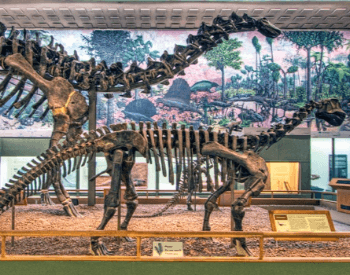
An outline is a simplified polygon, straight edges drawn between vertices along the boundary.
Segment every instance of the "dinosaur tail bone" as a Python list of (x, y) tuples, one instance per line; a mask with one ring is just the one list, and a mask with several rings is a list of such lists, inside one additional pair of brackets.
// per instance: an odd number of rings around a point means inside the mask
[[(111, 151), (119, 149), (130, 152), (139, 151), (144, 157), (148, 151), (147, 142), (141, 134), (132, 130), (127, 130), (111, 132), (105, 125), (102, 129), (98, 129), (87, 134), (85, 132), (84, 137), (79, 137), (71, 143), (63, 142), (63, 145), (53, 146), (35, 159), (28, 163), (17, 172), (9, 182), (11, 184), (5, 184), (6, 188), (0, 189), (0, 207), (1, 213), (8, 209), (12, 201), (21, 201), (25, 196), (29, 196), (37, 193), (41, 189), (44, 182), (53, 178), (62, 167), (64, 174), (67, 174), (66, 160), (68, 163), (68, 175), (72, 169), (76, 169), (92, 159), (92, 156), (98, 152), (103, 152), (107, 153)], [(80, 158), (75, 161), (72, 168), (71, 159)], [(25, 189), (24, 196), (20, 193)]]

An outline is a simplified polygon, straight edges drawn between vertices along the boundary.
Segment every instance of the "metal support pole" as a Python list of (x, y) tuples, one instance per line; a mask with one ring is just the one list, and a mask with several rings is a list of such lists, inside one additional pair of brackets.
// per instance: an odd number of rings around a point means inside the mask
[[(11, 204), (12, 208), (12, 216), (11, 229), (14, 230), (15, 230), (15, 206), (14, 199), (13, 199)], [(11, 247), (14, 247), (14, 236), (12, 236), (11, 239)]]
[(80, 169), (77, 169), (76, 172), (76, 187), (77, 191), (76, 194), (77, 198), (79, 196), (80, 184)]
[(195, 198), (194, 207), (194, 211), (196, 211), (197, 200), (196, 193), (197, 189), (195, 189), (195, 195), (194, 193)]
[[(236, 172), (235, 167), (233, 162), (232, 164), (232, 170), (230, 187), (231, 193), (231, 205), (233, 205), (234, 201), (234, 194), (235, 180)], [(231, 226), (231, 231), (234, 231), (235, 225), (232, 215), (232, 212), (230, 216)], [(236, 245), (233, 242), (233, 240), (231, 237), (231, 246)]]
[[(118, 211), (118, 222), (117, 227), (118, 225), (118, 231), (121, 230), (121, 185), (119, 185), (118, 198), (119, 204), (118, 209), (117, 213)], [(117, 240), (117, 244), (120, 245), (121, 241), (121, 237), (118, 237)]]
[(157, 190), (156, 192), (156, 196), (159, 196), (160, 182), (159, 173), (160, 172), (155, 170), (156, 178), (156, 184), (155, 188), (156, 187), (155, 189)]
[[(335, 177), (335, 140), (336, 139), (332, 138), (332, 169), (331, 178), (330, 180)], [(332, 192), (334, 192), (334, 188), (332, 186)]]
[[(96, 130), (96, 98), (97, 98), (95, 89), (91, 89), (89, 93), (89, 130)], [(94, 206), (96, 203), (96, 181), (95, 179), (88, 182), (88, 206)], [(92, 178), (96, 173), (96, 157), (94, 156), (88, 166), (88, 179)]]

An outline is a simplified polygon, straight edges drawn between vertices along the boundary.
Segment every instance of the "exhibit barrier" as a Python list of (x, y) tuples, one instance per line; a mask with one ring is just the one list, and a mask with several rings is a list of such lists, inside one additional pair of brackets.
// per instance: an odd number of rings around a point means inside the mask
[[(260, 192), (262, 193), (260, 194), (270, 194), (270, 198), (274, 198), (274, 195), (278, 194), (289, 195), (294, 194), (298, 195), (305, 194), (310, 194), (310, 198), (317, 198), (316, 195), (320, 193), (320, 198), (323, 199), (325, 195), (337, 196), (336, 192), (321, 191), (311, 190), (299, 190), (291, 191), (293, 190), (288, 191), (284, 190), (264, 190)], [(159, 196), (159, 193), (165, 193), (168, 195), (172, 195), (177, 190), (171, 190), (151, 189), (136, 189), (136, 191), (142, 195), (144, 194), (147, 198), (151, 197), (152, 196)], [(88, 192), (88, 190), (86, 189), (67, 189), (67, 191), (72, 192), (80, 193), (84, 192)], [(197, 197), (201, 194), (205, 195), (209, 195), (212, 193), (208, 192), (204, 192), (200, 193), (197, 193)], [(100, 193), (103, 194), (105, 189), (96, 189), (96, 193)], [(54, 190), (49, 188), (49, 192), (54, 192)], [(187, 195), (187, 192), (184, 192), (185, 195)]]
[[(299, 233), (271, 232), (209, 232), (197, 231), (193, 232), (145, 231), (105, 231), (96, 230), (92, 231), (0, 231), (1, 243), (1, 252), (0, 261), (163, 261), (172, 262), (176, 261), (187, 262), (205, 261), (210, 262), (350, 262), (350, 257), (264, 257), (264, 240), (267, 238), (289, 238), (290, 240), (307, 237), (320, 239), (335, 238), (350, 238), (350, 232), (314, 233), (303, 232)], [(6, 238), (11, 237), (25, 237), (31, 237), (123, 237), (137, 238), (136, 247), (136, 256), (96, 256), (54, 255), (44, 256), (12, 255), (6, 254)], [(242, 237), (259, 239), (259, 253), (258, 257), (247, 257), (215, 256), (211, 257), (205, 256), (193, 256), (170, 258), (166, 258), (141, 255), (141, 238), (178, 238), (180, 237), (185, 238), (234, 238)]]

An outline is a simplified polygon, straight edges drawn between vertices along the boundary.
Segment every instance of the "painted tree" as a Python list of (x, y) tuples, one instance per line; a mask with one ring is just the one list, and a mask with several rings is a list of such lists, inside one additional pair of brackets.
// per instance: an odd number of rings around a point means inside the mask
[(256, 53), (256, 81), (258, 81), (259, 75), (260, 59), (261, 45), (259, 42), (258, 38), (255, 35), (252, 40), (252, 43), (255, 49)]
[(233, 88), (238, 90), (239, 89), (241, 85), (240, 81), (242, 80), (242, 76), (237, 74), (236, 74), (232, 76), (231, 77), (231, 85)]
[[(350, 73), (350, 68), (342, 63), (334, 63), (330, 62), (327, 66), (325, 70), (324, 77), (325, 83), (329, 84), (329, 96), (331, 96), (335, 93), (343, 98), (349, 97), (350, 95), (349, 85)], [(334, 87), (336, 88), (334, 91)]]
[(283, 33), (283, 38), (291, 42), (296, 45), (298, 49), (306, 50), (307, 56), (307, 80), (306, 78), (307, 83), (306, 88), (307, 86), (307, 101), (312, 99), (311, 74), (311, 49), (317, 47), (321, 47), (321, 51), (325, 48), (330, 51), (334, 50), (342, 44), (343, 40), (342, 34), (340, 32), (308, 31), (310, 32), (298, 31), (288, 31)]
[(292, 66), (294, 66), (298, 67), (298, 70), (293, 73), (293, 84), (292, 82), (293, 88), (293, 94), (296, 95), (297, 79), (296, 74), (297, 72), (298, 78), (298, 86), (302, 85), (301, 84), (300, 71), (299, 69), (305, 69), (305, 67), (304, 62), (306, 65), (306, 63), (303, 58), (299, 55), (290, 55), (285, 58), (284, 57), (284, 61), (288, 63)]
[(245, 75), (247, 75), (246, 82), (246, 88), (249, 89), (251, 88), (252, 78), (253, 78), (251, 74), (253, 71), (254, 73), (254, 68), (252, 66), (246, 65), (243, 67), (245, 68), (240, 71), (240, 72)]
[(136, 39), (132, 39), (130, 31), (119, 30), (115, 31), (105, 30), (95, 30), (89, 35), (81, 35), (83, 40), (87, 44), (79, 47), (87, 52), (89, 56), (94, 57), (100, 61), (104, 60), (109, 65), (116, 62), (121, 62), (125, 68), (127, 66), (133, 61), (137, 61), (138, 64), (145, 63), (148, 56), (154, 59), (159, 57), (158, 51), (151, 51), (152, 45), (151, 41), (144, 42), (143, 37), (138, 35)]
[[(100, 61), (104, 60), (109, 66), (113, 63), (119, 62), (123, 63), (123, 67), (127, 67), (131, 62), (136, 61), (138, 65), (145, 63), (148, 57), (155, 59), (159, 57), (158, 51), (151, 51), (152, 46), (153, 46), (151, 41), (144, 42), (142, 35), (138, 35), (135, 39), (131, 38), (131, 33), (128, 31), (117, 30), (119, 31), (99, 30), (94, 30), (90, 36), (82, 35), (82, 39), (87, 44), (79, 48), (86, 50), (89, 55)], [(113, 95), (105, 95), (108, 100), (107, 103), (107, 123), (114, 123), (114, 118), (112, 114), (114, 113)], [(137, 91), (135, 91), (136, 95), (137, 98)]]
[(273, 43), (274, 39), (269, 37), (266, 37), (266, 42), (269, 44), (270, 48), (271, 57), (271, 61), (274, 62), (273, 51)]
[(275, 83), (273, 79), (272, 72), (269, 68), (269, 64), (271, 64), (271, 59), (270, 55), (264, 55), (261, 59), (259, 73), (259, 78), (257, 82), (256, 83), (258, 87), (257, 91), (257, 95), (265, 96), (270, 97), (272, 96), (276, 89), (275, 87)]
[(208, 65), (216, 69), (221, 71), (222, 77), (222, 92), (221, 99), (223, 102), (225, 98), (224, 94), (225, 88), (225, 71), (224, 71), (226, 67), (230, 67), (236, 70), (239, 70), (243, 62), (241, 60), (240, 51), (235, 51), (242, 46), (242, 42), (235, 38), (233, 39), (225, 40), (211, 51), (207, 52), (204, 56), (209, 62)]
[(324, 70), (324, 61), (323, 63), (324, 51), (325, 49), (330, 53), (339, 48), (343, 46), (344, 39), (343, 34), (338, 31), (333, 31), (329, 32), (321, 31), (322, 32), (318, 32), (318, 37), (320, 50), (319, 55), (318, 65), (316, 65), (317, 78), (315, 95), (315, 99), (317, 102), (318, 98), (319, 97), (317, 96), (322, 94), (322, 77)]

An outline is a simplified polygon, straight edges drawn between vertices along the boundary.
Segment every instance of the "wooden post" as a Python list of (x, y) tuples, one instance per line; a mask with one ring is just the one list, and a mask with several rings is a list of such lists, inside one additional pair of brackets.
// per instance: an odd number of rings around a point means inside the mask
[[(92, 88), (89, 92), (89, 130), (96, 130), (96, 90)], [(88, 206), (94, 206), (96, 203), (96, 181), (95, 179), (93, 180), (88, 182)], [(88, 165), (88, 177), (89, 179), (96, 175), (96, 157), (94, 156), (90, 163)]]
[(2, 236), (2, 240), (1, 251), (1, 257), (4, 258), (6, 254), (6, 236)]
[[(12, 206), (12, 216), (11, 229), (14, 230), (15, 230), (15, 206), (14, 199), (13, 199), (11, 204)], [(14, 236), (12, 236), (11, 239), (11, 247), (14, 247)]]
[(141, 237), (139, 236), (137, 236), (137, 253), (136, 255), (139, 259), (141, 256)]
[(263, 260), (264, 256), (264, 237), (260, 237), (259, 242), (259, 260)]

